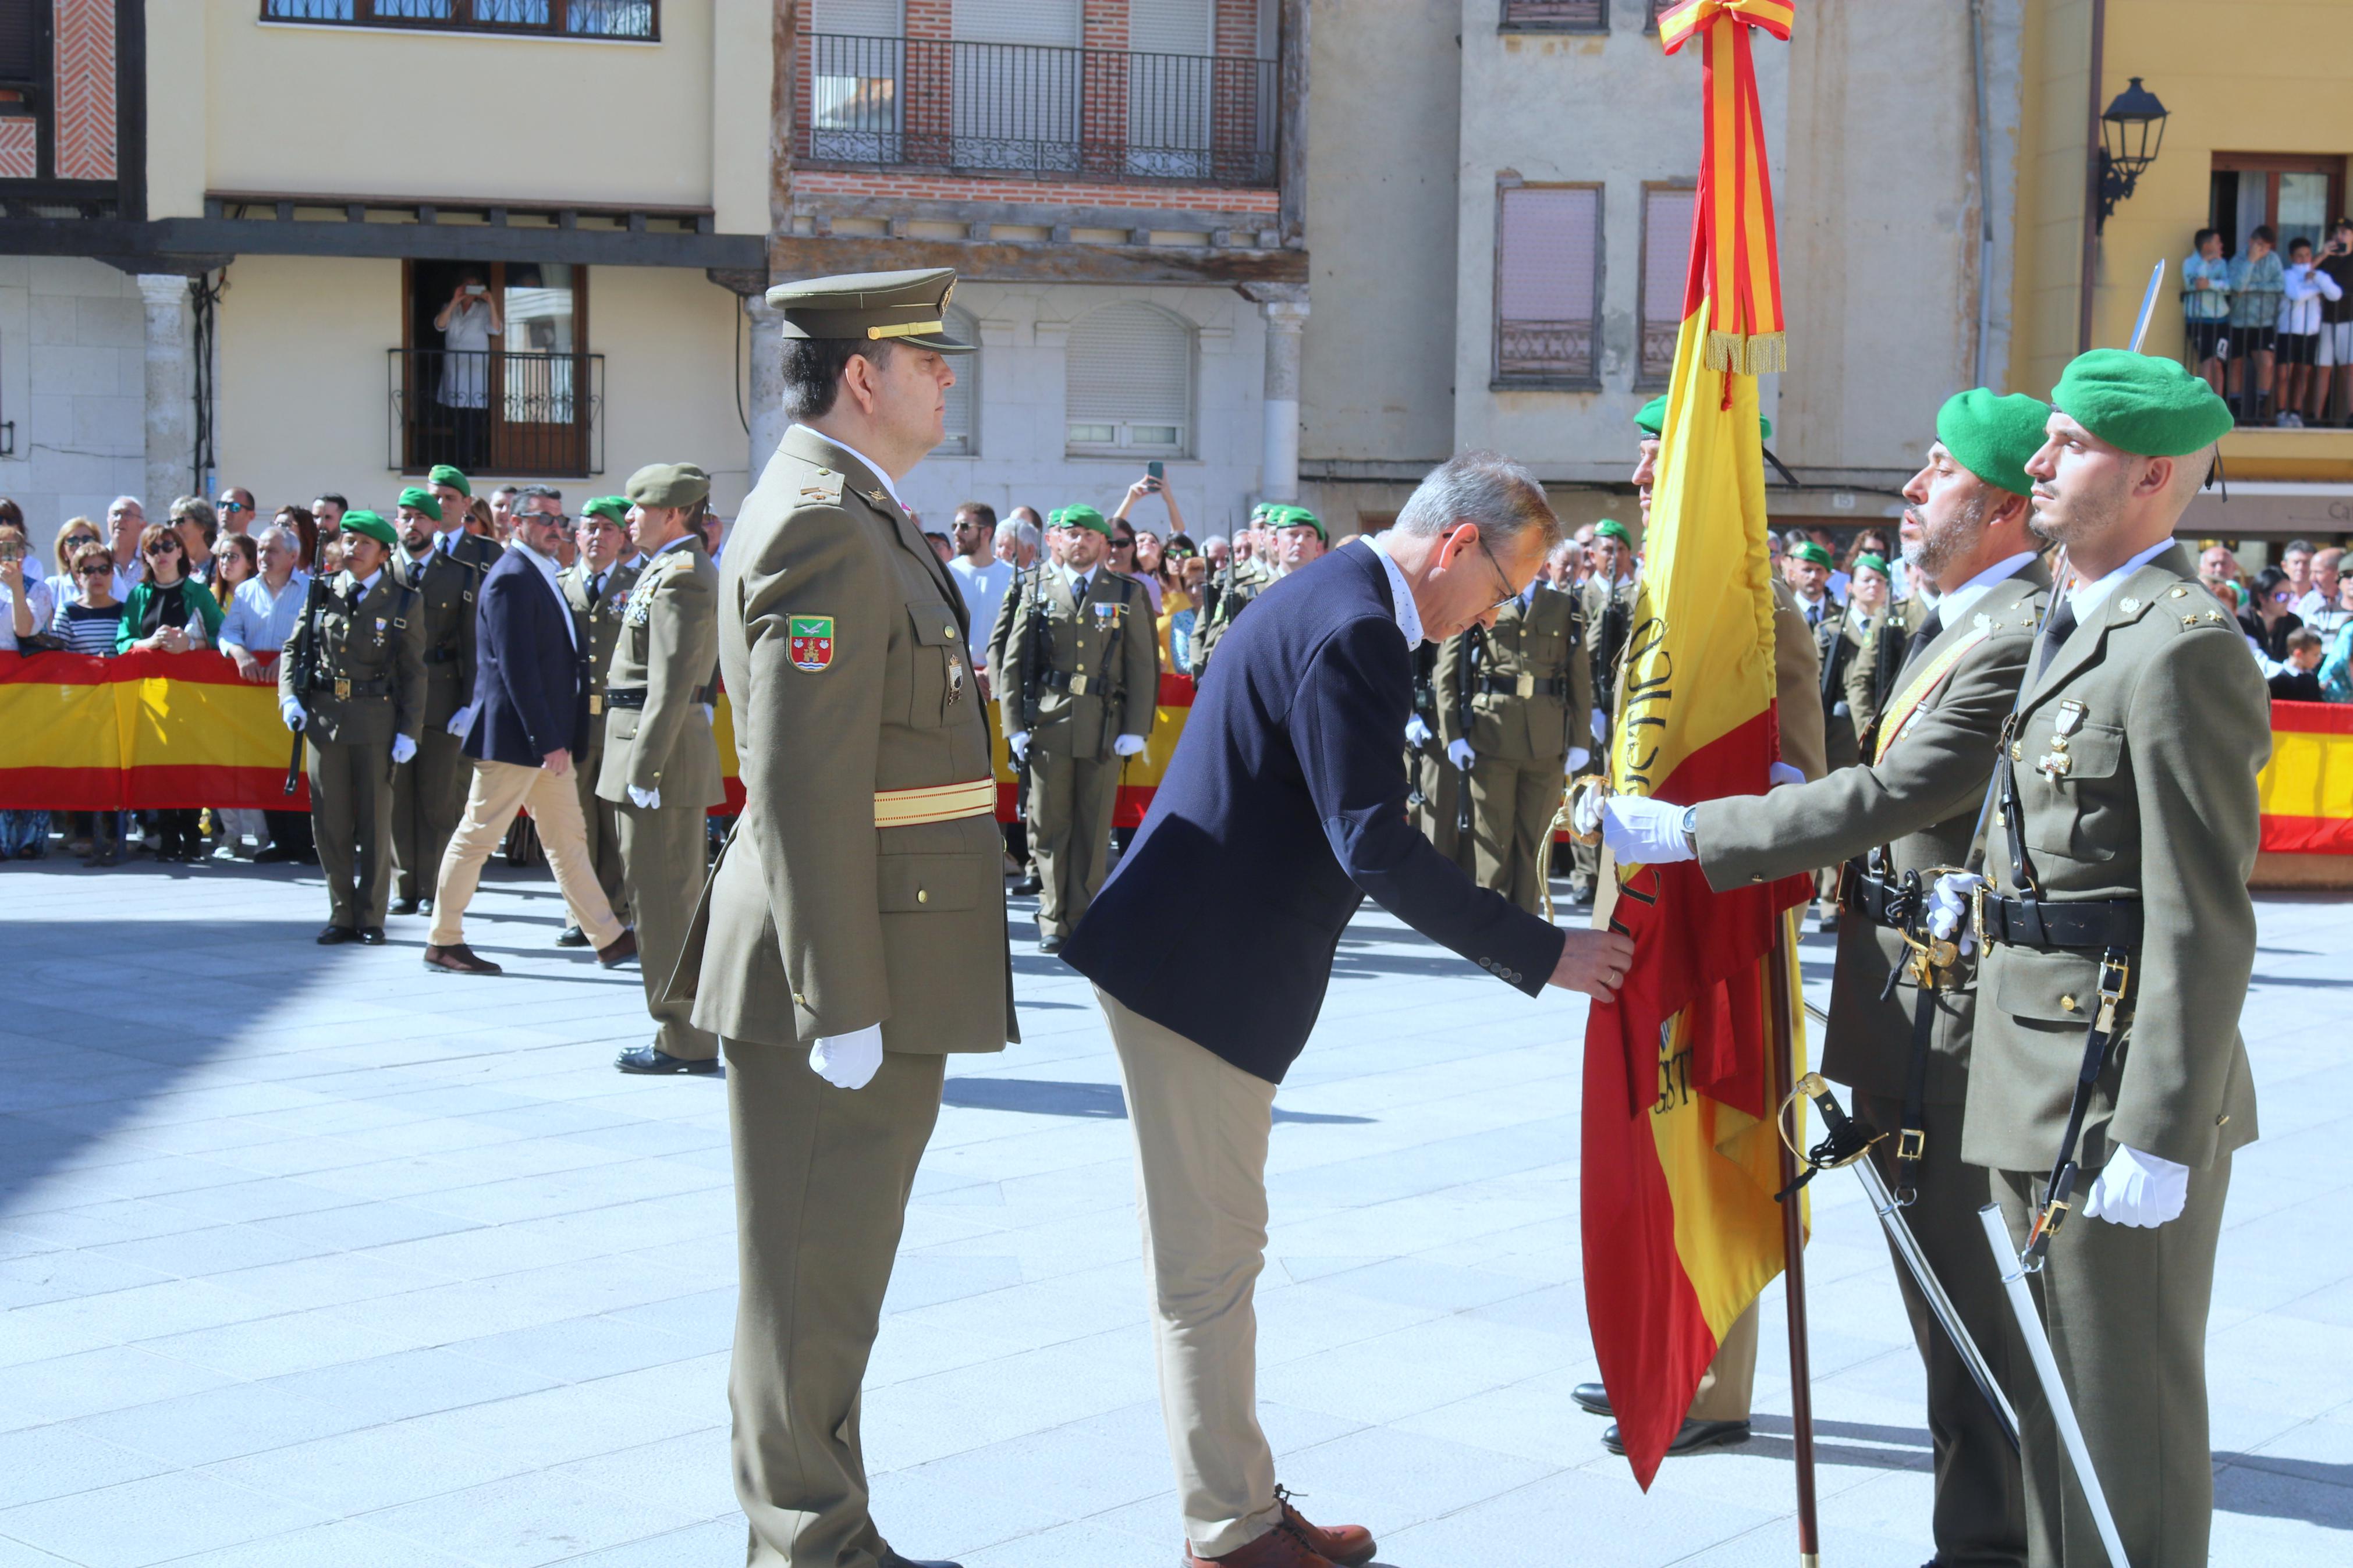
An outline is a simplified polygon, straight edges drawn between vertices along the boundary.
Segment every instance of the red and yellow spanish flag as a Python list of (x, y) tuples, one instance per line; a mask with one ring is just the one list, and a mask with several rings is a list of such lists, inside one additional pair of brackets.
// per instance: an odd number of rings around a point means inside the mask
[[(1584, 1080), (1582, 1209), (1588, 1312), (1596, 1351), (1636, 1479), (1647, 1489), (1725, 1331), (1783, 1266), (1777, 1145), (1772, 1119), (1768, 963), (1775, 926), (1811, 890), (1808, 877), (1716, 894), (1690, 862), (1666, 867), (1621, 867), (1612, 924), (1636, 939), (1635, 960), (1616, 1000), (1589, 1012)], [(1783, 0), (1690, 0), (1661, 17), (1668, 49), (1696, 34), (1705, 41), (1707, 126), (1696, 206), (1693, 266), (1654, 479), (1653, 503), (1609, 763), (1613, 790), (1682, 804), (1764, 790), (1778, 751), (1773, 622), (1756, 373), (1782, 364), (1778, 273), (1747, 30), (1757, 25), (1786, 39), (1790, 8)]]
[(2337, 704), (2274, 700), (2271, 711), (2273, 752), (2258, 780), (2261, 806), (2261, 850), (2277, 854), (2353, 854), (2353, 707)]

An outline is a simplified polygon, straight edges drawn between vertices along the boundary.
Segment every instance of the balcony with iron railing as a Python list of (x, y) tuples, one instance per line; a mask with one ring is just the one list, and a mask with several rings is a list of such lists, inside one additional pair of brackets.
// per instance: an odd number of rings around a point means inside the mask
[(797, 159), (806, 167), (919, 169), (950, 174), (1083, 181), (1161, 182), (1234, 187), (1274, 187), (1278, 177), (1278, 61), (1238, 56), (1191, 56), (913, 38), (818, 34), (804, 37), (803, 79), (807, 85), (797, 116)]
[(567, 352), (525, 353), (493, 349), (488, 352), (437, 349), (388, 350), (388, 468), (420, 473), (437, 464), (524, 477), (587, 477), (603, 469), (604, 355)]

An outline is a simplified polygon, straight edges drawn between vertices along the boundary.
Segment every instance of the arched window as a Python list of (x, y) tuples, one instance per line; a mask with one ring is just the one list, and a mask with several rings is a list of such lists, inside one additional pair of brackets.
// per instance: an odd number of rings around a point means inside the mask
[[(978, 396), (982, 353), (949, 356), (956, 380), (945, 397), (943, 443), (935, 451), (942, 456), (970, 456), (977, 454)], [(980, 337), (976, 320), (962, 308), (951, 306), (944, 317), (946, 334), (952, 341), (977, 344)]]
[(1189, 448), (1193, 392), (1194, 334), (1184, 321), (1152, 305), (1132, 301), (1103, 307), (1082, 319), (1071, 330), (1066, 351), (1067, 446), (1072, 455), (1185, 456)]

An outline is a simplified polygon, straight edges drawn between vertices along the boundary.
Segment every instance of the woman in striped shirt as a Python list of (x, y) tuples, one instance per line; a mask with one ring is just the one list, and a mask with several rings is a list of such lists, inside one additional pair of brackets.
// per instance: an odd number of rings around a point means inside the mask
[(125, 606), (113, 594), (114, 568), (111, 552), (104, 544), (95, 542), (80, 546), (72, 558), (70, 571), (79, 588), (79, 596), (58, 602), (48, 631), (71, 652), (103, 657), (115, 656), (119, 631)]

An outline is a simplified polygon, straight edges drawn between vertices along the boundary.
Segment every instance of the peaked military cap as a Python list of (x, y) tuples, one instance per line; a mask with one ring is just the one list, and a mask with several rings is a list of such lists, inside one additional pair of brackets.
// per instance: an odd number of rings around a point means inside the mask
[(784, 338), (900, 342), (942, 353), (975, 353), (975, 345), (955, 342), (945, 334), (944, 315), (956, 279), (954, 268), (939, 268), (827, 277), (778, 285), (766, 291), (766, 303), (784, 313)]
[(430, 468), (427, 477), (427, 484), (450, 486), (470, 499), (471, 495), (470, 479), (466, 474), (451, 465), (436, 465)]
[(438, 523), (442, 521), (442, 506), (429, 489), (417, 487), (406, 487), (399, 493), (397, 505), (420, 511)]
[(711, 482), (708, 474), (692, 464), (649, 464), (632, 474), (624, 488), (628, 500), (637, 505), (668, 509), (690, 507), (707, 499)]
[(340, 526), (343, 531), (366, 536), (378, 542), (388, 549), (397, 547), (398, 537), (392, 525), (378, 513), (366, 510), (354, 510), (343, 514)]

